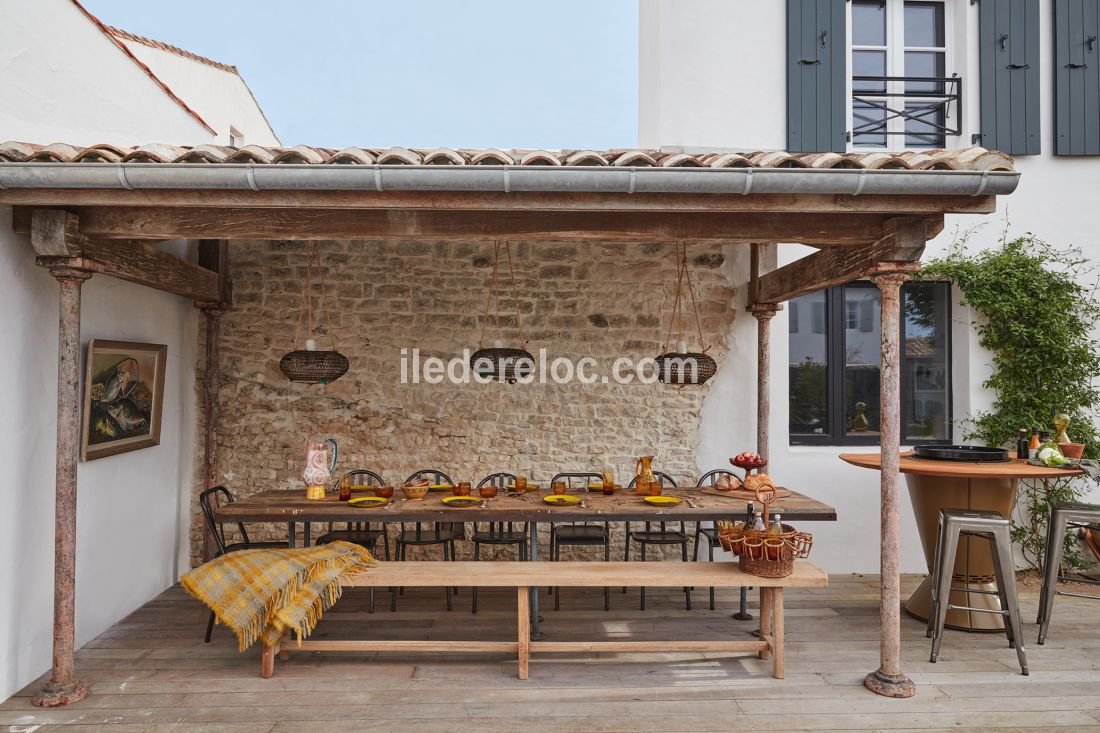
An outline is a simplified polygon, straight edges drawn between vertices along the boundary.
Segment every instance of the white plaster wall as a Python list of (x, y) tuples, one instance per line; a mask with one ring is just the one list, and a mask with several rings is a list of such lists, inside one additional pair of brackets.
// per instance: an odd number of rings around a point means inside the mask
[(230, 125), (243, 134), (243, 144), (254, 144), (264, 146), (276, 146), (280, 144), (242, 78), (236, 74), (193, 61), (173, 53), (124, 39), (121, 39), (137, 58), (147, 65), (216, 131), (215, 143), (228, 145)]
[[(160, 446), (80, 464), (77, 530), (77, 644), (81, 646), (173, 583), (187, 564), (195, 425), (194, 371), (198, 316), (188, 300), (97, 275), (83, 286), (82, 340), (105, 338), (168, 344), (163, 423)], [(0, 336), (7, 358), (0, 360), (0, 464), (7, 479), (0, 484), (0, 698), (5, 699), (50, 668), (51, 655), (58, 288), (46, 271), (36, 266), (28, 240), (11, 232), (11, 207), (0, 207)], [(17, 139), (40, 143), (61, 141), (84, 146), (103, 142), (132, 145), (153, 141), (183, 144), (213, 143), (213, 136), (170, 98), (68, 0), (0, 1), (0, 140)], [(174, 243), (174, 252), (185, 254), (185, 244)], [(230, 100), (216, 95), (212, 104)]]
[(64, 142), (76, 145), (90, 145), (98, 143), (137, 144), (152, 142), (179, 144), (205, 142), (211, 134), (174, 101), (68, 0), (0, 0), (0, 140), (19, 140), (39, 143)]
[[(748, 150), (784, 148), (786, 138), (785, 4), (781, 2), (723, 2), (719, 0), (640, 0), (639, 141), (640, 146), (690, 150), (713, 148)], [(1042, 72), (1040, 78), (1043, 155), (1016, 158), (1016, 168), (1023, 173), (1018, 191), (999, 200), (997, 213), (987, 216), (948, 216), (944, 232), (929, 244), (925, 259), (941, 254), (959, 232), (974, 229), (969, 240), (975, 246), (991, 246), (1007, 231), (1010, 237), (1031, 231), (1058, 245), (1080, 245), (1090, 259), (1100, 263), (1100, 209), (1095, 205), (1100, 188), (1100, 158), (1062, 158), (1053, 156), (1053, 130), (1050, 25), (1051, 3), (1041, 3)], [(839, 522), (815, 524), (814, 558), (832, 572), (878, 572), (878, 473), (845, 465), (837, 457), (840, 452), (874, 452), (871, 448), (790, 447), (784, 429), (788, 422), (787, 320), (782, 312), (773, 320), (771, 469), (778, 479), (837, 507)], [(728, 455), (754, 447), (755, 383), (755, 321), (748, 316), (736, 319), (731, 332), (732, 354), (741, 353), (741, 361), (722, 365), (704, 407), (698, 459), (700, 472), (728, 465)], [(958, 305), (956, 293), (952, 330), (953, 411), (956, 419), (991, 405), (993, 396), (980, 386), (991, 370), (989, 355), (977, 343), (970, 310)], [(977, 4), (952, 2), (948, 75), (956, 71), (965, 79), (966, 100), (964, 135), (948, 139), (951, 146), (966, 147), (978, 126)], [(902, 572), (923, 572), (925, 567), (915, 523), (903, 488), (902, 535)], [(748, 275), (747, 256), (731, 253), (728, 267), (741, 289)], [(797, 244), (780, 247), (780, 265), (811, 252)], [(1093, 490), (1090, 498), (1100, 501), (1100, 491)]]
[[(82, 645), (176, 581), (185, 562), (188, 513), (181, 506), (189, 497), (194, 450), (194, 372), (197, 317), (189, 301), (98, 275), (83, 285), (82, 339), (107, 338), (168, 344), (161, 445), (80, 464), (77, 537), (77, 645)], [(11, 207), (0, 207), (0, 341), (9, 357), (0, 361), (0, 376), (5, 418), (0, 424), (0, 462), (8, 479), (0, 484), (0, 558), (0, 684), (0, 698), (6, 698), (49, 668), (52, 632), (54, 492), (58, 286), (46, 270), (36, 266), (28, 239), (11, 232)]]

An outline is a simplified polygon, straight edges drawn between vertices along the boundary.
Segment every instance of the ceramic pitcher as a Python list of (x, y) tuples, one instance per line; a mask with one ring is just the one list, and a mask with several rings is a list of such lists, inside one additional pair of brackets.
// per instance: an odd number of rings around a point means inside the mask
[[(325, 488), (335, 468), (338, 457), (338, 445), (335, 440), (328, 438), (322, 441), (307, 440), (306, 465), (302, 473), (302, 478), (307, 488), (307, 499), (323, 499), (325, 495)], [(331, 458), (329, 449), (331, 446)]]

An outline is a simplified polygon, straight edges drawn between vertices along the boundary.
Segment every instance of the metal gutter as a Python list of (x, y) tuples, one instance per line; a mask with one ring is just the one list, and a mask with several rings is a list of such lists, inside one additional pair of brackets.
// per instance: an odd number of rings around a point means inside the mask
[(297, 164), (21, 163), (0, 163), (0, 189), (254, 190), (259, 191), (324, 190), (518, 192), (546, 192), (716, 194), (960, 195), (965, 196), (1009, 194), (1017, 188), (1020, 173), (1009, 171), (965, 171), (873, 169), (729, 168), (698, 168), (547, 166), (480, 166)]

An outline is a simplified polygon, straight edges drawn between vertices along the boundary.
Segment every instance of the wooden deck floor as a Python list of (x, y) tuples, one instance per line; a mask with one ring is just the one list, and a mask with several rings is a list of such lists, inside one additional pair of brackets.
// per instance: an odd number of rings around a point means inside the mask
[[(404, 730), (410, 733), (528, 731), (609, 731), (958, 730), (962, 728), (1010, 731), (1100, 729), (1100, 603), (1059, 597), (1048, 644), (1035, 646), (1035, 593), (1022, 588), (1031, 676), (1023, 677), (1003, 636), (948, 632), (938, 664), (930, 665), (923, 624), (903, 616), (904, 668), (920, 689), (915, 699), (889, 701), (864, 690), (861, 677), (877, 666), (877, 577), (835, 576), (829, 588), (788, 592), (787, 680), (771, 679), (769, 662), (726, 654), (570, 655), (535, 658), (527, 683), (515, 679), (515, 662), (494, 656), (299, 654), (278, 665), (275, 679), (259, 679), (257, 650), (239, 654), (229, 633), (218, 627), (211, 645), (201, 642), (206, 612), (177, 587), (164, 593), (79, 651), (79, 675), (94, 684), (92, 695), (79, 704), (57, 710), (34, 709), (28, 700), (38, 683), (0, 705), (0, 731), (152, 731), (241, 733)], [(720, 593), (718, 611), (705, 610), (706, 589), (695, 591), (696, 611), (684, 611), (682, 593), (649, 591), (647, 613), (637, 611), (637, 591), (613, 594), (613, 611), (603, 613), (600, 589), (564, 591), (562, 612), (552, 612), (543, 594), (544, 630), (556, 639), (613, 637), (717, 638), (717, 634), (747, 635), (755, 623), (730, 620), (736, 595)], [(462, 589), (454, 613), (444, 611), (442, 590), (409, 590), (394, 615), (382, 593), (376, 614), (367, 615), (365, 589), (351, 590), (315, 632), (388, 638), (510, 638), (513, 595), (483, 591), (478, 615), (469, 614), (470, 591)], [(906, 592), (920, 579), (906, 577)]]

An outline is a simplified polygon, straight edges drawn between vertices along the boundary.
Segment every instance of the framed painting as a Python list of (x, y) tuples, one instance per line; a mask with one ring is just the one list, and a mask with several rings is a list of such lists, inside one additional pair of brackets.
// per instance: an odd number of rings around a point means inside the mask
[(82, 429), (81, 459), (86, 461), (157, 445), (160, 439), (167, 345), (93, 339), (88, 343)]

